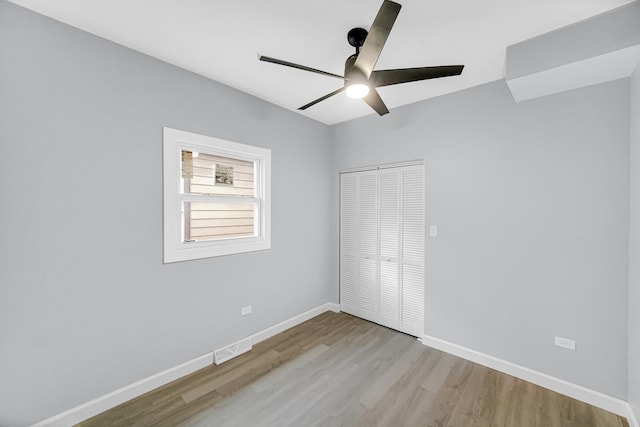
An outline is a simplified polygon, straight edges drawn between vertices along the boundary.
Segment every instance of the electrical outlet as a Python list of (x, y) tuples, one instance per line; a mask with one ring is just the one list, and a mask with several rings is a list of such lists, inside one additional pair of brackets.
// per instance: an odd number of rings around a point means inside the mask
[(429, 236), (432, 237), (437, 237), (438, 235), (438, 226), (436, 225), (430, 225), (429, 228)]
[(250, 305), (242, 308), (241, 309), (241, 316), (244, 316), (250, 314), (252, 311), (252, 306)]
[(572, 351), (576, 351), (576, 341), (569, 339), (561, 337), (556, 336), (555, 339), (555, 345), (559, 347), (567, 349)]

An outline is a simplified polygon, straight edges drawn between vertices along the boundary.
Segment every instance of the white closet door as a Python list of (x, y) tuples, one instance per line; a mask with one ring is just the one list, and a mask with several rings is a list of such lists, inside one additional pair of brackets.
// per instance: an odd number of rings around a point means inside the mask
[(379, 178), (379, 323), (394, 329), (401, 329), (401, 320), (400, 316), (401, 308), (399, 266), (400, 217), (399, 213), (400, 205), (399, 195), (400, 185), (400, 173), (397, 168), (380, 170), (378, 180)]
[(358, 172), (358, 200), (357, 205), (358, 211), (358, 275), (357, 298), (357, 315), (368, 320), (378, 322), (379, 299), (378, 278), (378, 178), (377, 171)]
[(424, 329), (424, 255), (425, 228), (424, 219), (424, 171), (423, 166), (409, 166), (402, 168), (401, 191), (401, 238), (402, 242), (401, 247), (401, 267), (402, 271), (401, 276), (402, 285), (401, 298), (401, 330), (415, 336), (422, 336)]
[(341, 310), (347, 313), (353, 314), (357, 314), (357, 288), (358, 262), (357, 241), (358, 235), (357, 190), (358, 177), (354, 174), (341, 174), (341, 192), (340, 196), (341, 200), (340, 225), (340, 300)]
[(341, 174), (340, 249), (340, 304), (343, 311), (419, 337), (423, 335), (424, 311), (424, 168), (420, 165)]

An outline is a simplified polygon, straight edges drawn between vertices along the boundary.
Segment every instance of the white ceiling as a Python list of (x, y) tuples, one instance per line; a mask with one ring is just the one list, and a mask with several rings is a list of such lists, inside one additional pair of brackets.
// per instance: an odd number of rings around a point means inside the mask
[[(294, 111), (300, 106), (340, 87), (343, 82), (333, 78), (258, 61), (257, 53), (343, 75), (344, 60), (355, 51), (346, 41), (347, 30), (359, 26), (368, 29), (383, 0), (243, 0), (231, 1), (209, 0), (13, 0), (12, 2), (76, 27), (220, 82)], [(402, 68), (424, 66), (465, 64), (464, 73), (460, 76), (379, 88), (380, 94), (393, 115), (393, 108), (503, 78), (506, 46), (584, 19), (633, 1), (623, 0), (396, 0), (402, 4), (402, 9), (375, 69)], [(363, 101), (350, 99), (343, 92), (300, 113), (328, 125), (375, 113)]]

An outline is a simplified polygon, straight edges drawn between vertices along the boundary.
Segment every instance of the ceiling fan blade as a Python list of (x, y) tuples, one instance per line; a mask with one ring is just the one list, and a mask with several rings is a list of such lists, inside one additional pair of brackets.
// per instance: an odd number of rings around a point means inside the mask
[(308, 71), (315, 73), (337, 78), (344, 79), (344, 77), (339, 75), (305, 66), (278, 59), (265, 56), (259, 55), (259, 60), (261, 61), (273, 63), (298, 69)]
[(382, 5), (370, 29), (362, 47), (355, 62), (354, 67), (358, 69), (364, 74), (366, 78), (369, 78), (377, 61), (392, 28), (394, 24), (401, 7), (401, 5), (389, 0), (385, 0)]
[(374, 71), (370, 79), (373, 87), (378, 87), (398, 84), (429, 79), (460, 75), (464, 67), (463, 65), (453, 65), (449, 66), (444, 66), (422, 67), (401, 69), (381, 70)]
[(342, 87), (338, 89), (311, 102), (303, 106), (298, 108), (298, 110), (305, 110), (310, 107), (337, 94), (345, 90), (345, 89), (346, 88)]
[(381, 98), (379, 94), (375, 89), (376, 88), (371, 88), (368, 94), (362, 99), (381, 116), (389, 113), (389, 111)]

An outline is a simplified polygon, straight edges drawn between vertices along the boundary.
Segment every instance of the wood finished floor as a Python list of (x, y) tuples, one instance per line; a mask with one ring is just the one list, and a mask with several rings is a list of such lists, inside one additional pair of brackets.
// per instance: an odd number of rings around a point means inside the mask
[(629, 427), (626, 419), (535, 385), (425, 346), (412, 337), (345, 314), (328, 312), (258, 344), (249, 352), (221, 365), (208, 367), (78, 424), (82, 427), (101, 426), (395, 426), (474, 427), (570, 427)]

